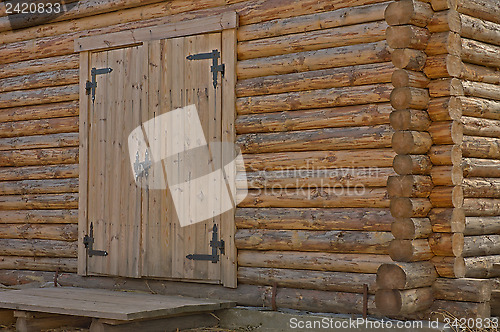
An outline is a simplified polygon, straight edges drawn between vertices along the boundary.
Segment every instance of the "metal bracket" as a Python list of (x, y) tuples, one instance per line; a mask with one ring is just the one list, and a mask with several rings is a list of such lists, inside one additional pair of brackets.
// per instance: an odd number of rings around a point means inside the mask
[(217, 87), (217, 77), (219, 72), (220, 72), (222, 77), (224, 77), (225, 71), (225, 65), (223, 64), (219, 64), (219, 60), (221, 56), (220, 51), (216, 49), (217, 50), (212, 50), (212, 52), (206, 53), (201, 53), (187, 56), (188, 61), (189, 60), (201, 60), (212, 59), (212, 62), (211, 71), (213, 74), (213, 85), (216, 90)]
[(139, 152), (136, 152), (136, 159), (133, 166), (134, 167), (135, 181), (137, 181), (139, 177), (143, 177), (143, 176), (147, 178), (149, 175), (149, 169), (151, 168), (152, 164), (152, 163), (149, 157), (149, 153), (146, 149), (145, 156), (145, 160), (142, 162), (139, 161)]
[(218, 240), (218, 228), (216, 224), (214, 224), (212, 230), (213, 234), (212, 235), (212, 239), (210, 242), (210, 246), (212, 249), (212, 254), (190, 254), (185, 257), (191, 260), (211, 261), (212, 263), (216, 263), (220, 260), (219, 252), (220, 250), (220, 254), (225, 254), (225, 245), (224, 240)]
[(92, 102), (96, 101), (95, 100), (95, 91), (97, 87), (96, 75), (100, 75), (107, 74), (112, 72), (112, 68), (103, 68), (99, 69), (93, 68), (91, 70), (91, 77), (92, 81), (87, 81), (85, 86), (86, 92), (87, 95), (91, 94), (92, 96)]
[(109, 252), (102, 250), (94, 250), (93, 247), (94, 242), (93, 231), (93, 224), (91, 221), (90, 227), (90, 231), (89, 235), (85, 235), (83, 241), (84, 245), (87, 250), (87, 254), (89, 257), (96, 256), (107, 256)]

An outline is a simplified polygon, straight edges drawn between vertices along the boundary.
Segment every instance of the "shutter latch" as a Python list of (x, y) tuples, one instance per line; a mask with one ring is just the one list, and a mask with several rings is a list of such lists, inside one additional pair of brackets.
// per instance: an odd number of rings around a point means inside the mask
[(93, 247), (94, 242), (93, 231), (93, 224), (91, 221), (89, 235), (85, 235), (83, 241), (85, 248), (87, 249), (87, 253), (89, 257), (96, 256), (107, 256), (109, 252), (102, 250), (94, 250)]
[(213, 234), (212, 235), (212, 239), (210, 242), (210, 246), (212, 249), (212, 254), (190, 254), (185, 257), (191, 260), (211, 261), (212, 263), (216, 263), (220, 260), (219, 252), (220, 250), (220, 254), (225, 254), (225, 245), (224, 240), (218, 240), (218, 228), (215, 223), (212, 230)]
[(97, 86), (96, 77), (98, 75), (108, 74), (108, 73), (112, 72), (112, 68), (99, 68), (101, 69), (92, 68), (91, 71), (91, 77), (92, 81), (87, 81), (85, 86), (87, 95), (91, 94), (92, 96), (92, 102), (96, 101), (95, 100), (95, 91)]
[(218, 82), (217, 84), (218, 73), (220, 72), (222, 76), (223, 77), (224, 77), (225, 71), (225, 65), (223, 64), (219, 64), (219, 60), (221, 56), (220, 51), (216, 49), (209, 53), (203, 53), (195, 54), (187, 56), (188, 61), (189, 60), (199, 60), (212, 59), (212, 62), (211, 71), (213, 74), (213, 85), (216, 90)]

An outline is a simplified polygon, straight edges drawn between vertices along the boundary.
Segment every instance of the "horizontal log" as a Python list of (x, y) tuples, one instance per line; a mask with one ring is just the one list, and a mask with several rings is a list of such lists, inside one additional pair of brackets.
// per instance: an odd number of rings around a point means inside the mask
[(60, 118), (56, 118), (35, 120), (19, 121), (0, 123), (0, 138), (20, 136), (42, 135), (49, 134), (59, 133), (78, 132), (78, 117), (62, 117)]
[(464, 209), (466, 216), (478, 217), (483, 216), (495, 216), (500, 215), (500, 199), (482, 198), (464, 198)]
[(465, 225), (464, 234), (468, 236), (477, 235), (500, 234), (500, 216), (492, 216), (488, 217), (465, 217)]
[(430, 260), (434, 265), (439, 276), (443, 278), (464, 278), (466, 271), (465, 262), (463, 257), (453, 257), (439, 256), (435, 256)]
[(388, 45), (392, 48), (397, 49), (409, 48), (413, 49), (422, 50), (426, 49), (427, 43), (430, 38), (430, 34), (427, 29), (418, 27), (413, 25), (404, 25), (400, 26), (391, 26), (387, 27), (386, 33), (386, 37)]
[(432, 141), (431, 137), (428, 132), (408, 131), (396, 131), (392, 137), (392, 146), (395, 152), (399, 154), (416, 154), (418, 155), (426, 153), (432, 145)]
[(344, 188), (328, 188), (306, 189), (281, 189), (249, 190), (245, 197), (238, 197), (239, 207), (313, 207), (362, 208), (366, 207), (381, 208), (389, 207), (389, 202), (385, 188), (355, 188), (348, 187)]
[(388, 251), (390, 256), (394, 261), (405, 262), (409, 262), (426, 261), (432, 258), (434, 255), (430, 248), (429, 243), (427, 239), (417, 239), (413, 240), (392, 240), (389, 246)]
[(433, 264), (427, 261), (425, 262), (414, 262), (412, 263), (396, 262), (389, 264), (383, 264), (378, 268), (376, 281), (379, 289), (397, 289), (401, 290), (406, 289), (410, 289), (431, 286), (437, 278), (437, 274)]
[(32, 256), (37, 257), (68, 257), (77, 258), (77, 242), (72, 242), (56, 240), (20, 239), (0, 239), (0, 255), (5, 256), (21, 256), (28, 257)]
[(286, 268), (304, 270), (335, 271), (342, 272), (365, 273), (376, 273), (381, 264), (393, 262), (388, 255), (363, 254), (343, 253), (342, 254), (318, 252), (262, 251), (238, 250), (238, 266), (277, 268)]
[(430, 176), (420, 175), (405, 175), (403, 176), (390, 176), (387, 181), (387, 190), (389, 197), (427, 197), (429, 196), (433, 186)]
[(11, 224), (17, 223), (30, 224), (78, 224), (78, 210), (65, 209), (63, 210), (4, 210), (0, 211), (0, 218), (3, 222)]
[(287, 35), (248, 41), (238, 43), (237, 51), (238, 59), (243, 60), (285, 54), (301, 52), (359, 44), (375, 42), (385, 40), (385, 33), (387, 26), (386, 21), (378, 21), (374, 22), (338, 27), (330, 28)]
[(427, 56), (424, 51), (404, 48), (406, 49), (395, 49), (392, 53), (391, 59), (395, 67), (402, 69), (412, 70), (415, 71), (419, 71), (423, 69), (425, 65)]
[(53, 103), (57, 102), (77, 100), (78, 98), (78, 85), (66, 85), (68, 86), (43, 88), (24, 91), (15, 91), (0, 93), (0, 108), (12, 107), (29, 105)]
[(14, 167), (0, 167), (0, 181), (30, 180), (52, 179), (65, 178), (74, 178), (78, 177), (78, 164), (71, 164), (69, 165), (60, 165), (42, 166)]
[(279, 287), (286, 287), (302, 289), (311, 289), (357, 293), (363, 293), (364, 285), (368, 285), (369, 293), (374, 294), (377, 287), (375, 282), (376, 274), (370, 274), (359, 273), (314, 271), (286, 269), (243, 267), (238, 267), (238, 282), (243, 284), (264, 285), (271, 285), (275, 284)]
[(72, 147), (78, 146), (79, 140), (79, 135), (76, 131), (76, 133), (69, 133), (53, 134), (29, 136), (22, 137), (2, 138), (0, 140), (0, 151), (7, 151), (31, 149), (45, 149), (49, 148)]
[[(288, 111), (273, 113), (256, 114), (242, 115), (237, 117), (235, 127), (238, 134), (258, 133), (267, 132), (277, 132), (325, 128), (380, 125), (388, 123), (392, 107), (386, 103), (361, 105), (313, 110), (293, 111)], [(369, 114), (369, 119), (366, 118)]]
[(433, 232), (438, 233), (460, 233), (464, 232), (465, 228), (465, 215), (463, 209), (451, 208), (433, 208), (429, 213), (429, 218), (431, 222)]
[(395, 111), (390, 114), (390, 122), (393, 129), (398, 130), (426, 131), (430, 124), (430, 120), (428, 115), (426, 111), (422, 110), (398, 110), (400, 111)]
[(457, 77), (467, 80), (477, 82), (487, 83), (494, 84), (500, 84), (500, 71), (499, 71), (492, 67), (487, 67), (479, 65), (471, 64), (462, 62), (459, 68), (459, 72)]
[(453, 166), (434, 166), (431, 171), (431, 176), (433, 184), (437, 186), (448, 186), (461, 185), (463, 178), (463, 171), (461, 167), (455, 165)]
[(479, 82), (465, 81), (461, 82), (463, 88), (464, 94), (468, 96), (483, 98), (496, 100), (500, 100), (500, 88), (495, 84), (491, 84)]
[(453, 96), (464, 96), (464, 89), (462, 83), (459, 79), (453, 78), (443, 78), (441, 79), (432, 80), (429, 84), (429, 92), (430, 96), (435, 98)]
[(428, 153), (433, 165), (438, 165), (442, 166), (447, 165), (457, 165), (461, 163), (462, 153), (461, 147), (458, 145), (435, 145), (430, 148)]
[(464, 97), (460, 97), (459, 99), (463, 114), (467, 116), (483, 118), (496, 120), (500, 120), (500, 102), (493, 100), (484, 99), (478, 98)]
[(425, 175), (430, 173), (432, 166), (430, 158), (426, 155), (407, 155), (399, 154), (394, 157), (393, 165), (394, 171), (400, 175), (404, 175), (417, 174)]
[(349, 66), (390, 61), (391, 57), (390, 50), (385, 41), (375, 43), (363, 44), (304, 52), (293, 54), (280, 55), (267, 58), (260, 58), (242, 61), (239, 61), (237, 65), (237, 75), (239, 80), (263, 76), (286, 74), (290, 73), (324, 69), (328, 68)]
[(432, 98), (429, 103), (427, 111), (431, 120), (435, 122), (455, 120), (460, 120), (462, 115), (462, 109), (459, 97), (443, 97), (441, 98)]
[(494, 45), (488, 44), (471, 39), (461, 38), (461, 50), (462, 48), (461, 56), (462, 60), (469, 63), (496, 68), (500, 68), (500, 59), (496, 56), (500, 51), (500, 47)]
[(393, 237), (389, 232), (370, 232), (348, 231), (312, 231), (286, 230), (267, 230), (241, 229), (236, 232), (235, 237), (235, 241), (237, 249), (268, 250), (320, 251), (322, 252), (353, 253), (386, 254), (389, 243)]
[[(328, 151), (287, 152), (281, 153), (253, 154), (244, 154), (244, 166), (248, 171), (271, 170), (296, 169), (309, 169), (335, 167), (390, 167), (396, 153), (388, 147), (387, 149), (360, 149), (350, 150)], [(241, 171), (244, 169), (240, 166), (237, 171)], [(370, 155), (369, 159), (365, 158), (366, 154)]]
[(71, 178), (69, 179), (55, 179), (33, 180), (11, 181), (6, 181), (0, 182), (0, 195), (17, 195), (30, 194), (51, 193), (49, 194), (58, 193), (78, 192), (78, 178)]
[(462, 71), (461, 69), (463, 65), (461, 60), (458, 56), (446, 54), (436, 55), (427, 57), (427, 61), (423, 70), (426, 76), (431, 79), (451, 77), (461, 77)]
[(236, 86), (236, 93), (238, 97), (243, 97), (309, 90), (362, 85), (382, 83), (387, 83), (391, 82), (391, 76), (394, 70), (394, 66), (389, 62), (366, 64), (336, 68), (331, 68), (279, 75), (275, 75), (239, 80)]
[(463, 256), (466, 257), (484, 256), (491, 255), (496, 255), (500, 254), (500, 235), (494, 234), (496, 235), (489, 235), (467, 236), (464, 239), (464, 245)]
[(391, 228), (391, 232), (396, 239), (401, 240), (423, 238), (428, 238), (432, 231), (430, 220), (427, 218), (396, 218), (396, 220), (392, 223)]
[(399, 315), (412, 314), (430, 308), (434, 300), (431, 286), (430, 287), (418, 288), (407, 290), (388, 289), (378, 290), (375, 296), (376, 305), (378, 310), (383, 314), (390, 315)]
[(51, 71), (63, 70), (78, 69), (79, 61), (79, 54), (71, 54), (71, 55), (47, 58), (32, 60), (15, 62), (4, 64), (0, 64), (0, 78), (3, 79), (3, 78), (40, 73)]
[(442, 300), (435, 300), (433, 304), (430, 308), (431, 313), (432, 311), (431, 319), (440, 321), (445, 322), (445, 317), (449, 317), (449, 313), (453, 313), (453, 317), (457, 317), (457, 319), (462, 319), (466, 320), (473, 319), (485, 319), (491, 317), (491, 310), (489, 302), (484, 302), (480, 303), (474, 302), (448, 301)]
[(432, 286), (435, 298), (444, 300), (457, 301), (484, 302), (488, 302), (490, 299), (492, 290), (490, 280), (484, 279), (476, 279), (466, 278), (458, 279), (438, 278)]
[(405, 87), (407, 86), (419, 88), (426, 88), (430, 80), (421, 72), (413, 71), (405, 69), (398, 69), (393, 72), (391, 80), (394, 87), (398, 88), (399, 87)]
[(466, 177), (484, 177), (482, 178), (491, 177), (500, 178), (500, 160), (483, 159), (471, 158), (464, 158), (462, 162), (463, 174)]
[(458, 33), (462, 32), (461, 31), (461, 23), (459, 13), (452, 9), (442, 10), (434, 12), (432, 17), (426, 27), (432, 33), (451, 31)]
[(386, 22), (390, 25), (407, 25), (405, 24), (413, 25), (421, 27), (426, 27), (433, 15), (433, 11), (430, 4), (424, 2), (407, 0), (390, 3), (385, 12), (385, 18)]
[(390, 231), (393, 219), (390, 213), (387, 209), (369, 209), (365, 208), (349, 209), (342, 208), (336, 209), (329, 208), (325, 209), (321, 209), (259, 208), (237, 208), (235, 214), (235, 222), (238, 229), (247, 228), (279, 229), (328, 230)]
[(488, 1), (482, 0), (471, 0), (465, 1), (461, 0), (457, 6), (457, 10), (461, 13), (465, 14), (485, 20), (493, 22), (500, 24), (500, 13), (499, 8), (495, 4)]
[(428, 213), (432, 207), (431, 202), (426, 198), (412, 198), (400, 197), (391, 199), (390, 206), (391, 214), (396, 218), (426, 217)]
[(48, 71), (40, 73), (17, 76), (8, 78), (0, 79), (0, 92), (5, 92), (17, 90), (23, 90), (47, 87), (77, 84), (79, 79), (78, 69), (65, 69), (67, 70)]
[(500, 277), (500, 271), (494, 269), (494, 264), (500, 263), (500, 255), (492, 255), (490, 256), (484, 256), (468, 257), (464, 258), (465, 261), (466, 271), (465, 277), (469, 278), (485, 278)]
[(484, 20), (474, 17), (467, 15), (461, 14), (460, 16), (462, 27), (461, 36), (467, 38), (476, 40), (495, 45), (500, 46), (500, 24)]
[(388, 84), (379, 84), (375, 85), (371, 85), (303, 91), (261, 96), (238, 98), (236, 102), (236, 109), (238, 114), (267, 113), (272, 112), (333, 107), (365, 104), (383, 102), (388, 102), (392, 87)]
[(4, 109), (0, 109), (0, 123), (11, 121), (18, 121), (42, 119), (52, 118), (77, 116), (79, 111), (78, 106), (78, 101), (67, 102), (32, 106), (17, 107)]
[(44, 239), (49, 240), (72, 241), (76, 241), (78, 237), (77, 230), (78, 226), (74, 224), (0, 224), (0, 238), (17, 239)]
[(402, 87), (393, 89), (390, 95), (390, 100), (391, 104), (396, 110), (413, 109), (420, 109), (418, 110), (426, 109), (430, 100), (428, 90), (424, 89), (409, 87)]
[(468, 198), (482, 198), (480, 197), (489, 198), (500, 198), (500, 179), (496, 178), (465, 178), (462, 185), (464, 192), (464, 196)]
[(461, 40), (460, 35), (454, 32), (449, 31), (447, 32), (433, 33), (428, 40), (428, 42), (425, 48), (425, 52), (427, 56), (431, 56), (443, 54), (448, 54), (456, 56), (461, 56)]
[(429, 238), (429, 245), (433, 253), (437, 256), (451, 256), (460, 257), (464, 251), (464, 237), (462, 233), (433, 233)]
[(78, 207), (78, 193), (69, 193), (67, 194), (51, 194), (29, 195), (18, 195), (0, 196), (0, 210), (9, 210), (32, 209), (73, 209)]
[(70, 148), (66, 147), (64, 148), (41, 149), (27, 150), (20, 150), (0, 151), (0, 166), (14, 166), (18, 167), (23, 166), (46, 165), (53, 164), (73, 164), (78, 163), (78, 148)]
[(464, 134), (470, 136), (476, 136), (491, 137), (496, 138), (500, 137), (500, 120), (496, 120), (477, 118), (463, 116), (462, 121), (464, 129)]
[(462, 152), (464, 157), (472, 158), (495, 159), (500, 159), (500, 139), (487, 137), (482, 137), (464, 136), (462, 146)]
[(456, 144), (458, 145), (462, 143), (463, 135), (463, 126), (461, 122), (457, 121), (444, 121), (440, 122), (434, 122), (430, 125), (428, 130), (431, 136), (434, 145), (439, 145)]
[(463, 192), (463, 188), (459, 186), (453, 186), (449, 187), (443, 186), (437, 186), (433, 188), (429, 198), (431, 202), (434, 207), (451, 208), (451, 207), (460, 208), (463, 206), (464, 196)]
[(0, 269), (24, 270), (45, 271), (76, 272), (77, 268), (77, 258), (64, 258), (42, 257), (30, 257), (8, 256), (0, 256)]
[(319, 150), (333, 150), (362, 149), (385, 148), (390, 146), (390, 141), (392, 133), (392, 129), (387, 125), (377, 125), (379, 126), (363, 127), (329, 128), (279, 133), (270, 133), (248, 134), (238, 135), (236, 142), (244, 153), (256, 153), (277, 152), (296, 151)]

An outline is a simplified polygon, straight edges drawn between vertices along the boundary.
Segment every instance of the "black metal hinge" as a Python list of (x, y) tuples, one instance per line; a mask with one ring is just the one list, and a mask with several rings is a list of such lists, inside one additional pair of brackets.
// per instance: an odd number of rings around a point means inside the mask
[(87, 95), (91, 94), (92, 96), (92, 102), (96, 101), (95, 100), (95, 91), (97, 87), (96, 75), (100, 75), (107, 74), (112, 72), (112, 68), (103, 68), (99, 69), (93, 68), (91, 70), (91, 81), (87, 81), (85, 86)]
[(217, 263), (220, 259), (219, 252), (220, 250), (220, 254), (225, 254), (225, 245), (224, 240), (218, 240), (218, 228), (216, 224), (214, 224), (212, 230), (213, 234), (212, 235), (212, 239), (210, 242), (210, 246), (212, 249), (212, 254), (190, 254), (185, 257), (189, 259), (194, 260), (210, 261), (213, 263)]
[(212, 59), (212, 62), (211, 71), (213, 75), (213, 85), (216, 90), (217, 87), (217, 83), (218, 73), (220, 72), (222, 76), (223, 77), (224, 77), (225, 71), (225, 65), (223, 64), (219, 64), (219, 60), (221, 56), (220, 51), (216, 49), (217, 50), (212, 50), (212, 52), (206, 53), (201, 53), (187, 56), (188, 61), (189, 60), (201, 60)]
[(107, 256), (109, 252), (102, 250), (94, 250), (93, 247), (94, 242), (93, 231), (93, 224), (91, 221), (89, 235), (85, 235), (83, 241), (84, 245), (87, 250), (87, 254), (89, 257), (96, 256)]

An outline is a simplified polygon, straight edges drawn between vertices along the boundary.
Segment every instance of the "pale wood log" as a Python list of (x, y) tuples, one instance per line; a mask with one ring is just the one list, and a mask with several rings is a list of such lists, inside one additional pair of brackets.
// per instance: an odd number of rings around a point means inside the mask
[(476, 40), (495, 45), (500, 46), (500, 24), (495, 23), (477, 18), (467, 15), (461, 14), (460, 16), (462, 28), (461, 36), (467, 38)]
[(289, 151), (328, 150), (343, 150), (361, 148), (385, 148), (390, 146), (390, 141), (392, 133), (392, 129), (387, 125), (377, 125), (379, 126), (363, 127), (329, 128), (320, 129), (278, 133), (270, 133), (248, 134), (238, 135), (236, 142), (244, 153), (284, 152)]
[(402, 0), (390, 4), (385, 11), (385, 18), (386, 22), (390, 25), (407, 25), (405, 24), (413, 25), (421, 27), (426, 27), (433, 15), (433, 11), (430, 4), (424, 2), (409, 0)]
[(465, 262), (463, 257), (451, 257), (439, 256), (435, 256), (430, 260), (434, 265), (439, 276), (443, 278), (464, 278), (466, 271)]
[(426, 217), (432, 206), (430, 202), (427, 198), (409, 198), (401, 197), (391, 199), (390, 206), (390, 210), (393, 217), (398, 218), (424, 217)]
[(430, 99), (429, 94), (427, 89), (423, 89), (410, 87), (402, 87), (393, 89), (390, 95), (390, 100), (391, 104), (396, 110), (413, 109), (418, 109), (422, 110), (427, 108)]
[(442, 165), (440, 166), (449, 165), (456, 165), (460, 164), (462, 156), (462, 151), (460, 145), (433, 145), (430, 149), (428, 154), (431, 160), (434, 165)]
[(471, 158), (463, 158), (462, 164), (463, 172), (464, 177), (484, 177), (482, 178), (491, 177), (500, 178), (500, 160), (483, 159)]
[(428, 218), (398, 218), (391, 224), (391, 232), (396, 239), (408, 239), (427, 238), (432, 233), (432, 229), (430, 221)]
[(432, 122), (428, 130), (431, 136), (434, 145), (461, 144), (463, 139), (463, 126), (461, 122), (455, 121), (444, 121), (440, 122)]
[(399, 154), (423, 154), (427, 152), (432, 145), (432, 138), (428, 132), (408, 131), (396, 131), (392, 137), (392, 146), (395, 152)]
[(432, 33), (451, 31), (458, 33), (462, 32), (461, 31), (461, 23), (459, 14), (455, 10), (449, 9), (447, 10), (437, 11), (433, 13), (433, 15), (426, 27)]
[(42, 239), (49, 240), (72, 241), (77, 240), (77, 225), (73, 224), (22, 224), (0, 224), (0, 234), (1, 238), (20, 239)]
[(281, 230), (241, 229), (236, 232), (235, 238), (235, 242), (238, 249), (268, 250), (314, 251), (343, 253), (346, 252), (353, 253), (386, 254), (389, 243), (393, 237), (389, 232), (370, 232), (348, 231), (317, 231)]
[(432, 286), (436, 300), (437, 299), (456, 301), (485, 302), (490, 301), (492, 289), (490, 280), (486, 279), (478, 279), (466, 278), (458, 279), (438, 278)]
[(427, 57), (427, 61), (423, 70), (426, 76), (431, 79), (451, 77), (461, 77), (461, 69), (463, 65), (460, 58), (454, 55), (446, 54), (441, 54)]
[(444, 97), (440, 98), (432, 98), (429, 103), (427, 111), (431, 120), (435, 122), (444, 121), (456, 120), (460, 120), (462, 115), (462, 108), (458, 97)]
[(61, 118), (56, 118), (35, 120), (19, 121), (0, 123), (0, 138), (20, 136), (42, 135), (60, 133), (78, 132), (78, 117), (63, 117)]
[(468, 116), (491, 119), (500, 120), (500, 102), (493, 100), (484, 99), (478, 98), (464, 97), (460, 97), (459, 99), (463, 114)]
[(46, 165), (55, 164), (73, 164), (78, 163), (78, 148), (54, 148), (50, 149), (20, 150), (0, 151), (0, 166), (14, 166), (18, 167), (23, 166)]
[(23, 270), (46, 271), (54, 271), (58, 270), (62, 272), (76, 272), (77, 262), (77, 258), (64, 258), (42, 257), (29, 257), (7, 256), (0, 256), (0, 269), (18, 269)]
[(417, 239), (413, 240), (392, 240), (388, 248), (388, 252), (391, 258), (395, 261), (405, 262), (409, 262), (426, 261), (432, 258), (434, 255), (430, 248), (429, 243), (427, 239)]
[(451, 207), (460, 208), (463, 206), (464, 196), (463, 192), (463, 188), (459, 186), (453, 186), (449, 187), (443, 186), (437, 186), (433, 188), (429, 198), (431, 202), (434, 207), (440, 207), (447, 208)]
[[(249, 171), (268, 170), (299, 169), (304, 169), (325, 168), (334, 166), (337, 167), (391, 167), (395, 153), (390, 147), (386, 149), (358, 149), (350, 150), (328, 151), (287, 152), (280, 153), (258, 154), (244, 154), (244, 165), (239, 165), (238, 172), (245, 169)], [(371, 156), (369, 159), (365, 157), (367, 153)]]
[(377, 291), (375, 297), (377, 309), (383, 314), (390, 315), (402, 315), (415, 313), (430, 308), (434, 300), (431, 286), (430, 287), (418, 288), (406, 290), (398, 290), (394, 289), (390, 290), (386, 289)]
[(391, 75), (395, 69), (391, 62), (384, 62), (382, 63), (366, 64), (336, 68), (332, 68), (279, 75), (274, 75), (241, 80), (237, 81), (236, 92), (238, 97), (273, 94), (288, 92), (331, 88), (338, 87), (353, 86), (391, 82)]
[(63, 210), (6, 210), (0, 211), (0, 217), (3, 222), (12, 224), (15, 223), (38, 224), (76, 224), (78, 221), (78, 210), (65, 209)]
[(68, 86), (56, 87), (52, 87), (21, 91), (15, 91), (0, 93), (0, 108), (12, 107), (30, 105), (39, 104), (56, 103), (54, 102), (70, 101), (78, 99), (78, 85), (66, 85)]
[(457, 317), (459, 319), (475, 319), (480, 318), (485, 319), (491, 317), (491, 310), (489, 302), (478, 303), (474, 302), (448, 301), (441, 300), (435, 300), (433, 304), (430, 308), (431, 314), (431, 319), (436, 320), (436, 319), (444, 323), (444, 317), (449, 317), (449, 313), (453, 313), (453, 317)]
[(500, 263), (500, 255), (492, 255), (490, 256), (482, 256), (470, 257), (464, 258), (465, 261), (466, 271), (465, 277), (469, 278), (485, 278), (500, 277), (500, 271), (494, 269), (494, 264)]
[(73, 209), (78, 207), (78, 195), (75, 193), (70, 193), (66, 194), (58, 194), (24, 195), (18, 195), (0, 196), (0, 210), (8, 210), (31, 209)]
[(465, 178), (462, 185), (464, 190), (464, 196), (467, 198), (500, 198), (500, 178), (482, 178)]
[(21, 256), (28, 257), (33, 256), (38, 257), (42, 256), (49, 257), (77, 257), (77, 242), (71, 242), (58, 240), (20, 239), (0, 239), (0, 255), (5, 256)]
[(407, 87), (426, 88), (430, 81), (428, 77), (421, 72), (419, 72), (403, 69), (398, 69), (393, 72), (391, 80), (394, 87), (398, 88), (401, 87)]
[[(313, 110), (293, 111), (288, 111), (272, 113), (242, 115), (237, 117), (235, 125), (236, 131), (239, 134), (266, 132), (281, 132), (285, 131), (340, 127), (365, 126), (387, 124), (389, 121), (389, 115), (393, 109), (389, 104), (383, 103), (361, 105)], [(369, 113), (369, 120), (366, 118)]]
[(335, 67), (340, 67), (383, 62), (391, 61), (391, 56), (390, 49), (385, 41), (381, 41), (375, 43), (363, 44), (334, 48), (292, 54), (280, 55), (267, 58), (260, 58), (242, 61), (238, 61), (237, 68), (238, 80), (264, 76), (286, 74), (296, 72), (302, 72), (312, 70), (317, 70)]
[(462, 147), (462, 152), (464, 157), (473, 158), (496, 159), (500, 159), (500, 139), (487, 137), (482, 137), (464, 136)]
[(469, 1), (460, 0), (457, 9), (460, 13), (466, 14), (477, 18), (489, 21), (500, 24), (500, 11), (498, 7), (494, 2), (487, 1), (483, 0), (467, 0)]
[(55, 193), (59, 193), (78, 192), (78, 179), (74, 178), (69, 179), (53, 179), (33, 180), (11, 181), (6, 181), (0, 182), (0, 195), (13, 195), (26, 194)]
[(463, 178), (463, 171), (461, 167), (457, 165), (451, 166), (434, 166), (432, 169), (430, 174), (432, 179), (433, 184), (437, 186), (448, 186), (461, 185)]
[(461, 56), (461, 38), (457, 33), (453, 32), (441, 32), (439, 33), (435, 33), (431, 35), (425, 48), (425, 53), (429, 56), (444, 54), (449, 54), (457, 56)]
[(370, 294), (375, 294), (377, 287), (375, 280), (377, 275), (373, 274), (340, 272), (320, 271), (314, 271), (287, 269), (252, 267), (238, 267), (238, 282), (243, 284), (264, 285), (272, 285), (276, 283), (278, 287), (287, 287), (301, 289), (311, 289), (357, 293), (363, 293), (364, 285), (367, 284)]
[(68, 117), (77, 116), (79, 111), (78, 106), (78, 101), (72, 101), (70, 102), (57, 103), (49, 104), (32, 106), (16, 107), (12, 108), (0, 109), (0, 122), (32, 120), (62, 117)]
[(430, 96), (435, 98), (451, 96), (463, 96), (465, 92), (464, 93), (464, 88), (462, 83), (459, 79), (453, 78), (444, 78), (440, 79), (432, 80), (429, 84), (429, 92)]
[(492, 84), (479, 82), (465, 81), (461, 81), (463, 89), (465, 95), (468, 96), (483, 98), (487, 99), (500, 100), (500, 88), (496, 84)]
[(456, 10), (457, 6), (457, 0), (431, 0), (431, 5), (434, 11), (436, 12), (445, 10), (450, 9)]
[(472, 64), (462, 62), (459, 68), (460, 70), (459, 77), (470, 81), (486, 83), (495, 84), (497, 85), (500, 84), (500, 71), (495, 68)]
[(78, 83), (78, 69), (65, 69), (67, 70), (48, 71), (40, 73), (17, 76), (8, 78), (0, 79), (0, 92), (5, 92), (17, 90), (23, 90), (54, 86), (69, 85)]
[(461, 257), (464, 250), (464, 235), (461, 233), (433, 233), (429, 238), (429, 245), (433, 253), (437, 256), (450, 256)]
[(426, 155), (407, 155), (399, 154), (394, 157), (393, 165), (394, 171), (400, 175), (419, 174), (425, 175), (430, 173), (432, 166), (430, 158)]
[(461, 56), (462, 60), (466, 62), (479, 65), (492, 67), (497, 69), (500, 68), (500, 59), (496, 56), (500, 51), (500, 47), (494, 45), (483, 43), (475, 40), (463, 38), (461, 40), (461, 50), (462, 48)]
[(389, 264), (382, 264), (379, 268), (377, 272), (376, 282), (379, 289), (397, 289), (401, 290), (406, 289), (410, 289), (431, 286), (437, 278), (437, 274), (433, 264), (430, 262), (427, 261), (423, 262), (414, 262), (410, 263), (400, 262), (396, 262)]
[(390, 122), (392, 127), (396, 130), (406, 130), (421, 131), (425, 131), (429, 128), (430, 122), (429, 116), (426, 111), (422, 110), (413, 110), (401, 110), (395, 111), (390, 114)]
[(0, 151), (14, 150), (37, 149), (68, 147), (78, 146), (79, 138), (78, 133), (62, 133), (60, 134), (55, 134), (39, 135), (18, 137), (2, 138), (0, 140)]
[(489, 217), (466, 217), (465, 221), (465, 225), (464, 234), (469, 236), (472, 235), (498, 234), (500, 234), (500, 216), (493, 216)]
[(464, 239), (464, 244), (463, 257), (471, 257), (491, 255), (496, 255), (500, 254), (500, 235), (489, 235), (467, 236)]
[[(372, 85), (323, 89), (283, 93), (270, 95), (238, 98), (236, 102), (236, 110), (238, 114), (267, 113), (272, 112), (333, 107), (356, 105), (368, 103), (388, 102), (392, 88), (391, 84), (379, 84)], [(422, 98), (426, 98), (416, 94), (408, 97), (413, 101), (410, 105), (419, 103)]]
[(433, 232), (438, 233), (461, 233), (465, 231), (465, 214), (463, 209), (455, 208), (433, 208), (429, 213), (429, 218), (431, 222)]
[(480, 217), (481, 216), (495, 216), (500, 215), (500, 199), (478, 198), (465, 198), (464, 201), (464, 209), (466, 216)]
[(78, 165), (74, 164), (72, 165), (35, 166), (21, 167), (0, 167), (0, 181), (30, 180), (52, 179), (65, 178), (74, 178), (78, 177)]
[(237, 196), (241, 202), (238, 206), (241, 207), (334, 207), (341, 208), (371, 207), (378, 208), (389, 207), (390, 203), (387, 197), (387, 193), (385, 188), (357, 188), (348, 187), (344, 188), (288, 189), (279, 189), (249, 190), (247, 195), (243, 197)]
[(4, 64), (0, 64), (0, 78), (4, 78), (23, 75), (27, 75), (49, 71), (63, 70), (78, 69), (78, 62), (79, 54), (72, 54), (70, 55), (47, 58), (25, 61), (21, 61)]
[(401, 26), (391, 26), (387, 27), (386, 34), (386, 39), (388, 44), (391, 48), (398, 49), (408, 48), (413, 49), (422, 50), (426, 49), (427, 44), (430, 38), (430, 32), (426, 29), (411, 25), (403, 25)]
[(242, 42), (238, 43), (238, 60), (244, 60), (300, 52), (311, 51), (321, 49), (339, 47), (351, 45), (375, 42), (385, 40), (385, 35), (387, 24), (384, 20), (375, 22), (358, 24), (347, 26), (331, 28), (293, 34)]
[(405, 69), (416, 71), (419, 71), (423, 69), (425, 65), (427, 56), (423, 51), (411, 49), (395, 49), (392, 53), (392, 62), (396, 68)]
[(238, 266), (277, 268), (286, 268), (304, 270), (335, 271), (342, 272), (371, 273), (376, 273), (380, 265), (386, 263), (391, 263), (392, 261), (388, 255), (364, 254), (340, 253), (342, 254), (320, 252), (276, 251), (268, 251), (238, 250)]
[(430, 195), (433, 185), (431, 178), (429, 176), (421, 175), (405, 175), (403, 176), (389, 176), (387, 182), (387, 190), (389, 197), (427, 197)]

